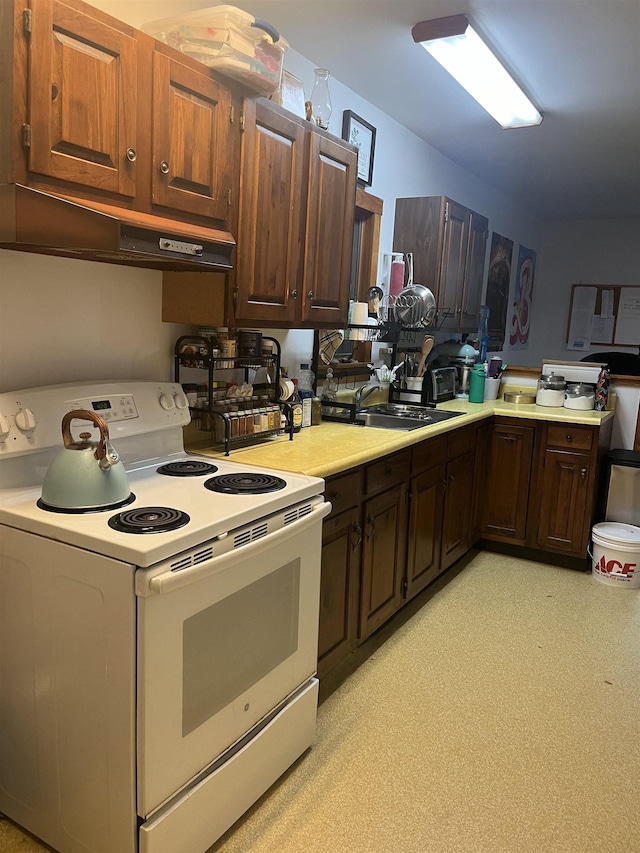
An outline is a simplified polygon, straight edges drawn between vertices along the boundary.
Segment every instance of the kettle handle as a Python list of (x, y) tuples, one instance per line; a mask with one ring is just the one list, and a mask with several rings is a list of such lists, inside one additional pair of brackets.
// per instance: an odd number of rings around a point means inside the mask
[(65, 414), (62, 421), (62, 435), (65, 448), (68, 447), (73, 443), (73, 438), (71, 434), (71, 422), (75, 419), (92, 421), (99, 430), (101, 438), (96, 447), (94, 455), (100, 464), (107, 454), (107, 446), (109, 442), (109, 430), (106, 422), (102, 417), (91, 411), (87, 410), (77, 409)]

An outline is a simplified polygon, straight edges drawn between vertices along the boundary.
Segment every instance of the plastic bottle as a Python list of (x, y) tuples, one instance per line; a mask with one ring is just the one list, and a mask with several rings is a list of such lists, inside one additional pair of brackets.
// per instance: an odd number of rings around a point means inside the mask
[[(321, 393), (320, 392), (321, 401), (326, 401), (335, 402), (337, 398), (337, 384), (335, 379), (333, 376), (333, 371), (331, 367), (328, 366), (324, 383)], [(331, 414), (332, 410), (332, 406), (322, 406), (322, 412)]]
[(312, 399), (314, 395), (313, 386), (315, 377), (313, 373), (309, 368), (309, 363), (301, 363), (298, 373), (298, 392), (303, 405), (302, 424), (303, 427), (311, 426), (312, 406)]
[(311, 425), (319, 425), (321, 422), (322, 407), (320, 398), (315, 395), (312, 399), (312, 412)]
[(484, 390), (486, 374), (485, 373), (484, 365), (478, 362), (474, 367), (471, 373), (469, 391), (469, 403), (480, 403), (484, 402)]

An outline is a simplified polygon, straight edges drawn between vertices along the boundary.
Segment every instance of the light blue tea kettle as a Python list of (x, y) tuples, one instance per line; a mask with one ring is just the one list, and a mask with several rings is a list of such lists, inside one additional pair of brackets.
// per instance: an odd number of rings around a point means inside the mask
[[(127, 501), (131, 494), (127, 474), (118, 454), (110, 443), (107, 423), (102, 417), (88, 410), (75, 410), (66, 414), (62, 421), (62, 432), (64, 447), (53, 460), (44, 478), (42, 489), (42, 502), (48, 507), (66, 510), (99, 510), (117, 506)], [(80, 433), (80, 441), (74, 441), (71, 432), (71, 422), (76, 419), (91, 421), (100, 431), (100, 441), (90, 441), (91, 432)]]

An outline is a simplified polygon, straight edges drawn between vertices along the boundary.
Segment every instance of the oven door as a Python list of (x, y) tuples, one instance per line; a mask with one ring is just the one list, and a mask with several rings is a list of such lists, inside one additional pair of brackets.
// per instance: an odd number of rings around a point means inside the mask
[[(168, 800), (251, 730), (268, 721), (271, 713), (316, 672), (317, 650), (322, 519), (331, 508), (319, 498), (312, 511), (270, 534), (216, 557), (216, 543), (206, 543), (187, 567), (177, 571), (168, 567), (171, 562), (135, 573), (138, 611), (138, 815), (146, 817)], [(238, 538), (236, 530), (221, 545)], [(213, 556), (207, 560), (208, 546), (212, 546)]]

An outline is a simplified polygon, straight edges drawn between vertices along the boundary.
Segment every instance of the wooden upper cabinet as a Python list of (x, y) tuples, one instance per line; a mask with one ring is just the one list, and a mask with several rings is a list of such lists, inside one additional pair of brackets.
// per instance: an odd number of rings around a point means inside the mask
[(352, 146), (313, 128), (310, 124), (265, 100), (245, 103), (245, 127), (242, 145), (237, 261), (233, 294), (233, 308), (236, 322), (281, 326), (345, 326), (347, 320), (355, 203), (357, 153)]
[(206, 73), (202, 73), (154, 50), (153, 57), (152, 180), (152, 203), (156, 205), (221, 220), (226, 220), (231, 200), (231, 95), (229, 90)]
[(137, 96), (136, 39), (124, 24), (122, 30), (109, 26), (55, 0), (39, 0), (32, 11), (28, 82), (30, 138), (28, 171), (73, 184), (133, 197), (136, 191), (136, 100)]
[(296, 313), (299, 282), (301, 278), (303, 231), (304, 128), (292, 117), (268, 108), (264, 102), (247, 101), (245, 105), (245, 129), (242, 143), (241, 184), (234, 297), (235, 318), (266, 324), (273, 322), (293, 323)]
[(459, 302), (456, 306), (456, 314), (458, 322), (458, 328), (462, 331), (477, 332), (480, 319), (480, 311), (488, 230), (488, 219), (470, 210), (468, 229), (467, 249), (463, 287)]
[(345, 309), (349, 300), (351, 264), (351, 250), (354, 230), (357, 154), (340, 143), (318, 133), (309, 133), (309, 167), (304, 274), (302, 290), (302, 322), (308, 324), (338, 325), (344, 321)]
[(446, 197), (397, 198), (393, 244), (393, 251), (413, 254), (414, 270), (414, 281), (431, 289), (435, 295), (443, 330), (462, 331), (477, 331), (488, 233), (488, 219)]
[(469, 222), (469, 213), (467, 209), (449, 200), (445, 200), (444, 205), (441, 235), (441, 255), (439, 281), (437, 291), (437, 308), (446, 315), (446, 320), (456, 319), (457, 307), (464, 283), (468, 228)]

